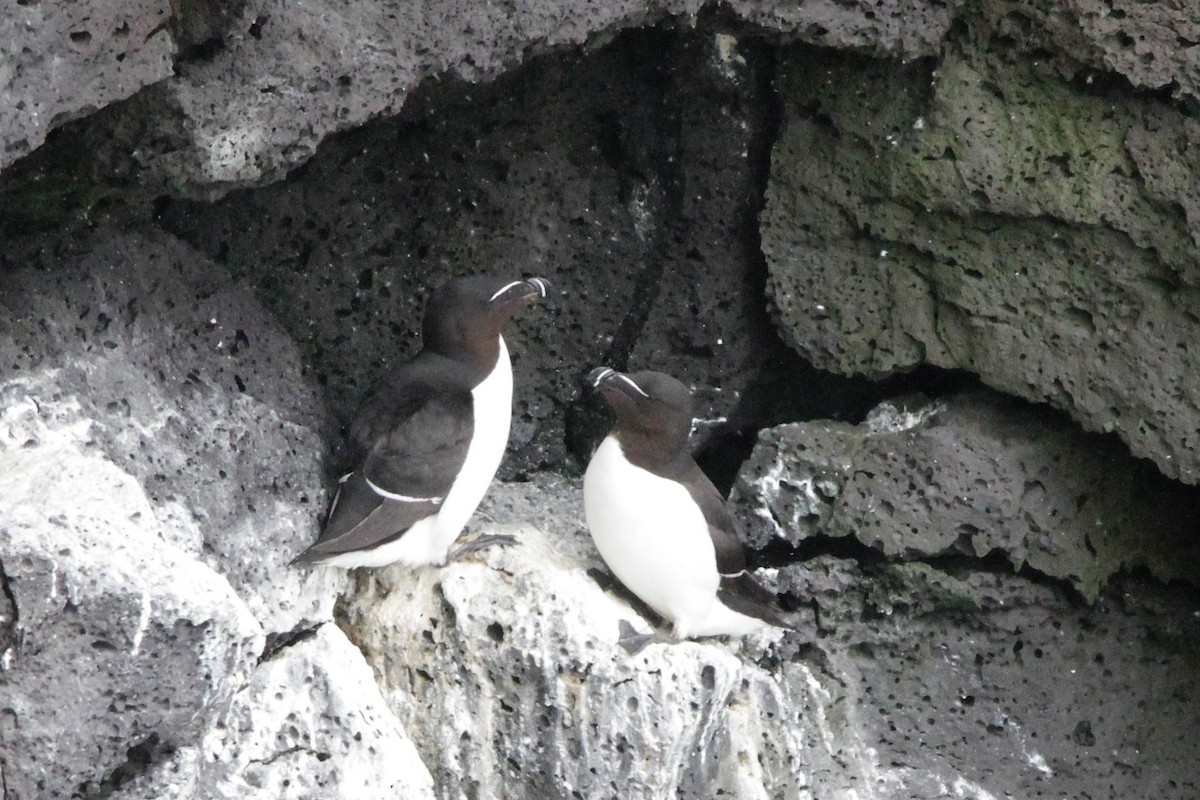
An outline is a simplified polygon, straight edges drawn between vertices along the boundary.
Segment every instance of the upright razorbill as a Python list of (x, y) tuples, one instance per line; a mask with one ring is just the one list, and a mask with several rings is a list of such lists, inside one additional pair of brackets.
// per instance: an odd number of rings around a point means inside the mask
[(445, 563), (451, 546), (474, 512), (495, 475), (507, 443), (511, 423), (512, 369), (501, 329), (519, 310), (546, 296), (550, 284), (545, 279), (509, 280), (481, 277), (453, 279), (436, 290), (427, 304), (423, 327), (423, 348), (414, 358), (391, 371), (361, 409), (351, 427), (348, 444), (354, 469), (341, 478), (322, 535), (293, 563), (316, 563), (348, 568), (402, 563), (412, 567)]
[(616, 425), (591, 458), (584, 479), (585, 514), (591, 535), (605, 562), (622, 584), (669, 622), (679, 638), (724, 635), (744, 635), (769, 626), (790, 627), (779, 615), (775, 596), (757, 583), (747, 570), (744, 552), (722, 497), (692, 458), (687, 446), (692, 420), (692, 403), (690, 390), (671, 376), (655, 372), (625, 374), (602, 367), (590, 373), (589, 381), (617, 414)]

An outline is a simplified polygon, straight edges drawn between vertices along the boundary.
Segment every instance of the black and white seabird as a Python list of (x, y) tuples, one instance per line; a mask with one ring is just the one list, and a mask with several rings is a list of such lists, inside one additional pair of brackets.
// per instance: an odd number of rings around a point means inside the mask
[(383, 566), (399, 562), (411, 567), (445, 563), (450, 547), (466, 525), (487, 490), (502, 459), (509, 435), (513, 381), (510, 360), (501, 329), (519, 310), (546, 296), (549, 286), (545, 279), (509, 280), (471, 276), (450, 281), (434, 291), (425, 309), (422, 350), (410, 361), (392, 370), (362, 407), (349, 430), (348, 455), (355, 469), (341, 478), (324, 529), (317, 542), (298, 557), (294, 563), (317, 563), (347, 568)]
[(617, 414), (616, 425), (591, 458), (584, 479), (585, 514), (590, 533), (604, 561), (623, 585), (671, 624), (677, 638), (748, 634), (769, 626), (790, 627), (778, 616), (774, 595), (757, 583), (747, 570), (745, 555), (722, 497), (692, 458), (687, 446), (692, 422), (692, 403), (690, 390), (671, 376), (655, 372), (623, 374), (607, 367), (592, 371), (588, 380)]

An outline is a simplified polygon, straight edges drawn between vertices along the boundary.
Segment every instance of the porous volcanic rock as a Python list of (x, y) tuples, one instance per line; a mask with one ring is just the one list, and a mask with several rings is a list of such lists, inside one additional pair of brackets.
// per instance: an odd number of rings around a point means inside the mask
[(173, 5), (169, 0), (89, 0), (67, 4), (20, 1), (8, 4), (0, 20), (0, 170), (42, 144), (50, 130), (66, 121), (83, 116), (172, 75), (176, 44), (168, 27)]
[(326, 500), (321, 403), (290, 342), (248, 291), (193, 249), (162, 233), (135, 234), (109, 230), (37, 250), (4, 274), (0, 347), (4, 360), (0, 391), (0, 473), (7, 477), (0, 511), (0, 748), (6, 797), (118, 796), (128, 798), (219, 796), (366, 797), (393, 790), (415, 799), (429, 795), (428, 776), (394, 716), (383, 705), (361, 655), (328, 622), (345, 574), (335, 570), (295, 570), (286, 564), (315, 537)]
[(1008, 50), (1035, 53), (1054, 62), (1063, 74), (1089, 81), (1108, 73), (1117, 74), (1138, 88), (1159, 91), (1167, 90), (1176, 98), (1200, 98), (1200, 7), (1188, 2), (1140, 2), (1136, 0), (1075, 0), (1069, 3), (1031, 3), (1024, 0), (984, 0), (978, 3), (962, 4), (961, 9), (969, 20), (977, 14), (996, 43)]
[(5, 476), (4, 502), (0, 506), (0, 579), (10, 605), (0, 660), (0, 759), (6, 800), (31, 800), (98, 791), (137, 752), (177, 746), (199, 736), (251, 670), (264, 643), (263, 630), (223, 577), (169, 542), (144, 488), (110, 461), (81, 447), (88, 423), (59, 428), (40, 420), (33, 399), (9, 405), (0, 421), (0, 473)]
[[(432, 772), (438, 798), (509, 797), (684, 798), (800, 798), (815, 790), (836, 795), (866, 781), (873, 765), (867, 752), (854, 745), (855, 728), (843, 715), (846, 700), (814, 666), (777, 657), (787, 646), (776, 634), (738, 648), (714, 642), (653, 643), (634, 656), (617, 645), (621, 620), (644, 632), (648, 623), (621, 598), (602, 589), (588, 572), (600, 563), (582, 526), (579, 482), (540, 477), (535, 482), (494, 487), (480, 531), (512, 533), (519, 542), (432, 571), (380, 570), (361, 577), (342, 609), (343, 624), (376, 670), (387, 702), (404, 724)], [(754, 663), (775, 656), (771, 670)]]
[(1192, 354), (1200, 335), (1200, 278), (1197, 146), (1200, 127), (1176, 106), (1109, 84), (1092, 91), (1066, 80), (1034, 56), (997, 52), (971, 38), (969, 29), (936, 61), (890, 62), (802, 49), (788, 51), (777, 79), (785, 122), (774, 151), (761, 232), (769, 269), (768, 291), (784, 338), (819, 367), (878, 378), (922, 364), (969, 370), (995, 388), (1065, 410), (1090, 430), (1115, 431), (1136, 455), (1152, 459), (1166, 475), (1190, 483), (1200, 482), (1199, 374)]
[(431, 777), (397, 720), (384, 703), (372, 673), (360, 653), (332, 623), (326, 623), (266, 657), (232, 699), (228, 709), (199, 743), (179, 748), (170, 758), (121, 788), (114, 800), (185, 800), (198, 797), (230, 797), (267, 800), (337, 798), (344, 800), (374, 800), (383, 796), (400, 800), (432, 800)]
[(1087, 608), (1066, 587), (972, 562), (941, 568), (923, 563), (864, 563), (851, 559), (823, 556), (780, 569), (775, 587), (801, 600), (820, 628), (819, 641), (837, 665), (865, 747), (870, 747), (881, 765), (870, 788), (855, 795), (891, 800), (925, 800), (936, 797), (988, 800), (1009, 797), (1157, 797), (1186, 800), (1200, 792), (1194, 722), (1200, 703), (1192, 687), (1200, 668), (1200, 597), (1194, 589), (1123, 575)]
[(86, 238), (65, 255), (49, 249), (6, 275), (1, 299), (0, 350), (4, 357), (0, 394), (8, 405), (27, 404), (34, 419), (51, 419), (56, 426), (83, 425), (90, 451), (103, 455), (142, 484), (164, 526), (161, 533), (173, 544), (226, 577), (268, 632), (283, 632), (329, 618), (337, 581), (335, 574), (290, 572), (283, 566), (314, 537), (327, 503), (321, 401), (289, 339), (245, 288), (195, 250), (162, 232), (122, 233), (105, 231)]
[[(669, 19), (691, 26), (707, 4), (702, 0), (623, 0), (601, 3), (578, 0), (526, 0), (501, 6), (482, 0), (452, 0), (417, 7), (394, 0), (364, 5), (325, 1), (298, 5), (280, 0), (249, 0), (228, 13), (179, 66), (178, 74), (143, 92), (120, 109), (110, 121), (120, 150), (131, 153), (146, 182), (178, 195), (211, 198), (236, 188), (269, 184), (310, 159), (326, 136), (399, 111), (416, 85), (433, 76), (458, 76), (477, 83), (494, 76), (545, 50), (609, 39), (621, 31)], [(730, 3), (728, 8), (760, 29), (824, 44), (893, 52), (905, 57), (929, 54), (949, 27), (952, 15), (942, 4), (923, 0), (898, 0), (867, 9), (850, 4)]]
[(778, 540), (794, 546), (818, 537), (850, 537), (894, 561), (960, 554), (975, 559), (1002, 554), (1016, 570), (1026, 567), (1068, 582), (1092, 602), (1114, 574), (1143, 567), (1164, 581), (1194, 581), (1200, 561), (1196, 522), (1200, 517), (1200, 493), (1166, 479), (1146, 463), (1131, 459), (1113, 439), (1080, 432), (1062, 417), (989, 392), (929, 400), (920, 398), (882, 404), (859, 426), (827, 421), (787, 424), (764, 431), (734, 485), (733, 502), (742, 512), (747, 540), (758, 549)]
[(596, 365), (669, 371), (697, 388), (697, 417), (710, 420), (734, 417), (753, 385), (769, 383), (765, 375), (800, 373), (804, 368), (779, 340), (762, 305), (763, 265), (757, 246), (756, 219), (770, 125), (765, 51), (719, 30), (639, 32), (623, 36), (601, 51), (541, 58), (483, 88), (461, 83), (431, 86), (414, 95), (400, 116), (330, 140), (304, 170), (278, 185), (232, 195), (217, 203), (181, 202), (164, 207), (161, 222), (254, 287), (294, 337), (325, 387), (336, 418), (347, 422), (370, 385), (391, 365), (416, 353), (424, 298), (451, 274), (542, 275), (555, 283), (553, 296), (518, 316), (505, 330), (515, 372), (514, 421), (505, 477), (564, 465), (568, 446), (584, 457), (602, 423), (577, 409), (581, 379)]

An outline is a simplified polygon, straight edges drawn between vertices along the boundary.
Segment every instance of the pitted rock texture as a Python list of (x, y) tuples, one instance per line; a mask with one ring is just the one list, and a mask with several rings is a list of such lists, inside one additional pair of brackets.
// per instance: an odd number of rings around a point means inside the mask
[[(116, 112), (114, 154), (134, 158), (148, 183), (187, 195), (212, 197), (236, 188), (272, 182), (309, 159), (325, 137), (401, 109), (411, 89), (429, 76), (452, 74), (478, 81), (520, 64), (529, 54), (613, 35), (621, 30), (673, 17), (688, 22), (718, 5), (697, 0), (627, 0), (599, 4), (565, 0), (525, 0), (502, 7), (474, 0), (415, 7), (394, 2), (350, 5), (327, 1), (297, 5), (276, 0), (177, 3), (129, 1), (114, 8), (93, 1), (61, 15), (36, 2), (20, 2), (7, 20), (8, 47), (0, 51), (0, 84), (8, 101), (0, 115), (0, 168), (41, 144), (50, 128), (148, 87)], [(758, 30), (819, 45), (910, 59), (936, 55), (956, 22), (982, 27), (1009, 51), (1037, 52), (1064, 74), (1089, 78), (1111, 72), (1144, 89), (1169, 88), (1176, 96), (1196, 98), (1200, 80), (1200, 13), (1186, 3), (1087, 0), (1061, 5), (1005, 0), (949, 5), (931, 0), (885, 0), (867, 5), (841, 2), (804, 3), (733, 0), (718, 7)]]
[[(626, 29), (668, 19), (691, 25), (707, 4), (701, 0), (626, 0), (598, 3), (569, 0), (525, 0), (500, 6), (481, 0), (456, 0), (417, 7), (393, 0), (367, 5), (329, 2), (297, 4), (274, 0), (252, 0), (207, 40), (203, 56), (185, 60), (176, 76), (145, 91), (118, 112), (119, 150), (132, 154), (145, 181), (177, 195), (212, 198), (235, 188), (268, 184), (307, 161), (326, 137), (400, 110), (413, 88), (431, 76), (456, 76), (477, 82), (517, 66), (531, 54), (610, 37)], [(951, 15), (941, 3), (902, 0), (865, 8), (853, 4), (729, 3), (729, 10), (759, 28), (818, 43), (893, 52), (905, 57), (929, 54), (950, 25)]]
[(1136, 0), (1074, 0), (1068, 3), (1032, 3), (1027, 0), (986, 0), (961, 6), (967, 19), (977, 14), (1006, 48), (1038, 53), (1053, 60), (1064, 74), (1081, 77), (1086, 81), (1108, 71), (1121, 76), (1137, 87), (1152, 90), (1169, 90), (1174, 97), (1200, 98), (1200, 8), (1189, 2), (1140, 2)]
[(9, 271), (0, 298), (0, 350), (4, 359), (0, 395), (6, 407), (26, 406), (30, 421), (50, 419), (58, 426), (84, 425), (89, 449), (104, 455), (142, 484), (164, 525), (163, 536), (226, 577), (269, 632), (283, 632), (329, 617), (338, 580), (333, 573), (299, 573), (282, 569), (315, 535), (327, 504), (321, 431), (322, 407), (314, 385), (307, 380), (294, 346), (248, 291), (197, 252), (162, 233), (122, 234), (107, 232), (76, 244), (78, 252), (64, 256), (45, 249), (40, 262)]
[(787, 51), (777, 81), (786, 121), (774, 153), (761, 234), (769, 268), (768, 292), (785, 339), (819, 367), (877, 377), (923, 364), (970, 370), (995, 388), (1064, 409), (1090, 430), (1115, 431), (1136, 455), (1152, 459), (1166, 475), (1192, 484), (1200, 480), (1200, 435), (1195, 424), (1200, 378), (1192, 352), (1200, 339), (1197, 187), (1200, 127), (1175, 106), (1110, 86), (1091, 91), (1066, 81), (1035, 57), (1006, 56), (962, 35), (938, 61), (895, 63), (799, 49)]
[(166, 0), (91, 0), (71, 4), (18, 1), (7, 5), (0, 21), (0, 170), (42, 144), (50, 130), (68, 120), (82, 116), (172, 75), (176, 46), (168, 27), (173, 4)]
[(753, 387), (804, 369), (778, 339), (762, 307), (762, 261), (756, 246), (757, 185), (766, 169), (765, 54), (761, 47), (745, 47), (726, 33), (706, 32), (638, 32), (596, 53), (542, 59), (485, 87), (435, 86), (414, 96), (401, 116), (330, 141), (302, 172), (278, 186), (236, 194), (217, 204), (179, 203), (164, 210), (162, 223), (257, 288), (259, 294), (301, 345), (343, 423), (349, 419), (372, 382), (390, 366), (416, 353), (423, 303), (430, 289), (452, 274), (541, 275), (553, 281), (556, 293), (509, 324), (504, 334), (515, 363), (514, 424), (504, 476), (563, 465), (566, 439), (584, 456), (601, 423), (587, 414), (568, 414), (588, 370), (601, 365), (665, 370), (696, 386), (699, 418), (736, 418)]
[(795, 546), (815, 537), (851, 537), (891, 560), (963, 555), (975, 560), (1001, 553), (1017, 570), (1025, 566), (1067, 582), (1093, 602), (1114, 574), (1143, 567), (1162, 580), (1195, 582), (1200, 558), (1195, 522), (1200, 518), (1200, 493), (1165, 479), (1148, 464), (1128, 458), (1117, 441), (1079, 432), (1062, 417), (989, 393), (944, 398), (936, 403), (920, 398), (880, 405), (861, 426), (824, 421), (783, 425), (763, 432), (732, 493), (750, 543), (759, 549), (776, 540)]
[(935, 0), (878, 0), (870, 5), (837, 1), (812, 3), (776, 2), (758, 0), (726, 0), (725, 4), (739, 17), (762, 30), (776, 32), (819, 46), (889, 54), (906, 59), (922, 57), (935, 53), (954, 20), (956, 9)]
[(713, 641), (654, 644), (631, 656), (617, 644), (620, 620), (646, 632), (648, 623), (622, 599), (602, 589), (589, 573), (601, 564), (581, 524), (580, 483), (541, 476), (534, 482), (494, 486), (477, 530), (514, 534), (518, 544), (493, 548), (439, 570), (383, 570), (362, 574), (341, 609), (342, 624), (373, 665), (389, 705), (399, 716), (431, 771), (438, 798), (709, 798), (723, 796), (752, 799), (850, 796), (855, 787), (873, 785), (876, 765), (858, 737), (859, 721), (843, 712), (851, 705), (832, 678), (809, 664), (786, 657), (790, 645), (775, 633), (737, 647)]
[(264, 643), (263, 630), (224, 578), (169, 542), (144, 488), (108, 460), (80, 445), (88, 423), (61, 428), (32, 421), (33, 403), (8, 407), (0, 421), (0, 474), (5, 475), (4, 502), (0, 506), (0, 570), (12, 608), (11, 636), (0, 658), (0, 755), (5, 800), (30, 800), (99, 792), (135, 750), (177, 746), (199, 736), (250, 671)]
[(971, 565), (938, 569), (925, 564), (881, 564), (865, 568), (852, 560), (825, 556), (779, 570), (777, 589), (803, 599), (821, 628), (820, 644), (840, 667), (865, 745), (874, 748), (881, 764), (874, 790), (856, 796), (919, 800), (948, 797), (981, 800), (1010, 797), (1150, 797), (1186, 800), (1200, 793), (1194, 722), (1200, 702), (1192, 688), (1200, 665), (1200, 596), (1193, 590), (1123, 576), (1091, 606), (1082, 608), (1071, 592), (1000, 571), (978, 570)]
[(292, 344), (247, 291), (194, 250), (163, 234), (98, 233), (29, 249), (28, 263), (8, 267), (1, 292), (0, 471), (6, 478), (0, 523), (0, 749), (6, 799), (106, 795), (131, 800), (172, 797), (377, 797), (381, 791), (412, 798), (429, 797), (429, 776), (382, 699), (360, 654), (328, 622), (346, 574), (333, 570), (294, 570), (286, 562), (314, 539), (326, 501), (321, 405)]
[(244, 687), (235, 694), (228, 710), (197, 746), (181, 748), (166, 762), (121, 789), (115, 800), (181, 800), (198, 797), (220, 797), (273, 800), (314, 798), (432, 800), (431, 777), (393, 714), (387, 708), (364, 657), (335, 625), (326, 622), (291, 645), (275, 652), (260, 664)]
[(644, 23), (668, 13), (695, 14), (701, 0), (622, 0), (603, 4), (530, 0), (503, 5), (473, 0), (416, 5), (395, 0), (366, 4), (325, 1), (299, 4), (276, 0), (250, 0), (217, 40), (211, 58), (186, 63), (178, 76), (143, 93), (125, 110), (136, 122), (138, 160), (154, 177), (175, 192), (212, 197), (233, 188), (271, 183), (310, 158), (324, 137), (400, 109), (411, 89), (428, 76), (450, 73), (477, 80), (518, 64), (527, 52), (565, 44), (581, 45), (592, 33)]

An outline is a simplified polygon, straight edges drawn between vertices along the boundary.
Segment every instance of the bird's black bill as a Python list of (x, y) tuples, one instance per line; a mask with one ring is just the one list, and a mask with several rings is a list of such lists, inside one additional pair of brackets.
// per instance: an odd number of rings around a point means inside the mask
[(553, 285), (547, 279), (538, 277), (526, 279), (525, 282), (535, 287), (539, 292), (541, 298), (546, 298), (553, 289)]

